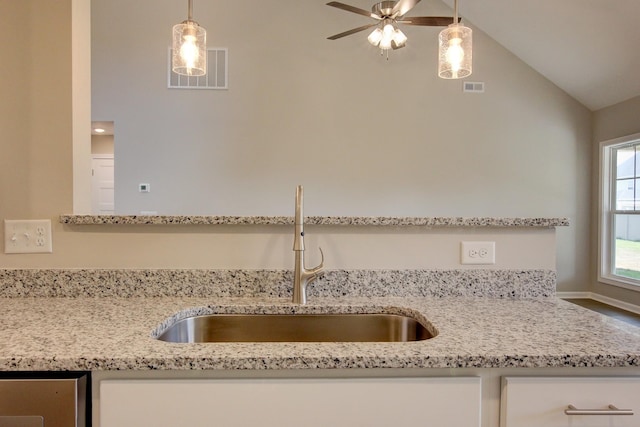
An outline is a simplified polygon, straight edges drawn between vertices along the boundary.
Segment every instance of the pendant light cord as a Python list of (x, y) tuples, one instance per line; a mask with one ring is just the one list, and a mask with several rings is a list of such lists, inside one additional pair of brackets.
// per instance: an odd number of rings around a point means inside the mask
[(193, 7), (192, 0), (188, 0), (188, 21), (192, 21), (192, 17)]

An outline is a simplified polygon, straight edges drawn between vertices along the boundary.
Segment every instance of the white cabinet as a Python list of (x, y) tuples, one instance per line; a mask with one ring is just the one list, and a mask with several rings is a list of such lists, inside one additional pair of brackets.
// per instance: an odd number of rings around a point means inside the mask
[[(600, 427), (604, 426), (613, 427), (640, 426), (640, 377), (504, 377), (502, 383), (500, 427)], [(627, 415), (608, 406), (612, 405), (620, 410), (632, 410), (633, 415)], [(574, 408), (569, 410), (569, 404)], [(605, 415), (600, 411), (606, 411)]]
[(252, 426), (361, 427), (441, 426), (480, 427), (481, 384), (479, 377), (430, 378), (272, 379), (199, 379), (104, 380), (100, 382), (100, 427), (236, 426), (241, 427)]

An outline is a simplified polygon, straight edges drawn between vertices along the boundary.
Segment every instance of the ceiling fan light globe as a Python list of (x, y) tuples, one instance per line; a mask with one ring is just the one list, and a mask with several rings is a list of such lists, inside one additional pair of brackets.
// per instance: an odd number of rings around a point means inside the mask
[(373, 32), (372, 31), (368, 37), (368, 39), (369, 43), (377, 47), (382, 39), (383, 37), (383, 33), (381, 29), (380, 28), (376, 28)]
[(392, 48), (392, 42), (394, 38), (396, 28), (393, 21), (390, 19), (386, 19), (383, 23), (382, 33), (382, 37), (380, 41), (379, 46), (382, 50), (387, 50)]
[(403, 47), (406, 43), (408, 39), (406, 35), (400, 30), (396, 29), (394, 33), (393, 40), (395, 43), (397, 47)]
[(382, 31), (385, 37), (391, 38), (393, 35), (395, 31), (394, 25), (393, 25), (390, 23), (386, 23), (384, 26)]
[(381, 40), (379, 45), (380, 49), (384, 50), (388, 50), (392, 48), (392, 38), (386, 38), (386, 37)]

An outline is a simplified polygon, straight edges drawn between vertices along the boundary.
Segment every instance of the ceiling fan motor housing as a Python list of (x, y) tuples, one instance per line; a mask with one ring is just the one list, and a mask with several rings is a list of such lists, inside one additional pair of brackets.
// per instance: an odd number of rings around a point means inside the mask
[(387, 17), (391, 16), (393, 8), (398, 1), (383, 1), (378, 3), (377, 3), (372, 6), (372, 12), (383, 17)]

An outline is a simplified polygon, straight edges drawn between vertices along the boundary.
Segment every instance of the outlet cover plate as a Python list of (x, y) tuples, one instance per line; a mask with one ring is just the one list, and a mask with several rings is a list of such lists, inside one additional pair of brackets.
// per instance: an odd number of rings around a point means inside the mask
[(51, 220), (4, 220), (4, 231), (5, 253), (9, 254), (24, 253), (52, 253), (52, 245)]
[(495, 242), (487, 241), (463, 241), (461, 244), (461, 264), (488, 265), (495, 264)]

